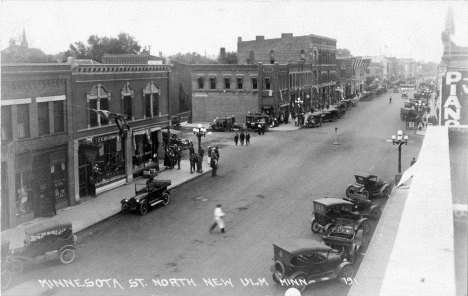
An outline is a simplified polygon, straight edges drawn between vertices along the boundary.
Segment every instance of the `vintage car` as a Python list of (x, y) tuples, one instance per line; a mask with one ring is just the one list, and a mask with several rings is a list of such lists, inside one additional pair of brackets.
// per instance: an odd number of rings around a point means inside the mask
[[(175, 144), (176, 144), (184, 149), (188, 149), (189, 145), (193, 144), (192, 140), (186, 139), (184, 139), (180, 137), (181, 133), (180, 131), (172, 130), (170, 132), (171, 146)], [(168, 134), (167, 130), (163, 130), (162, 133), (163, 143), (163, 147), (166, 147), (168, 139)]]
[(322, 125), (322, 117), (325, 115), (321, 112), (317, 112), (311, 113), (309, 112), (304, 115), (305, 120), (304, 125), (304, 127), (309, 127), (307, 128), (314, 127), (321, 127)]
[(338, 119), (343, 117), (346, 111), (346, 107), (342, 108), (331, 108), (325, 109), (321, 112), (323, 113), (322, 121), (335, 121)]
[(246, 117), (246, 128), (250, 129), (255, 131), (261, 128), (267, 132), (272, 124), (270, 116), (258, 113), (249, 113)]
[(358, 212), (364, 217), (372, 218), (373, 219), (379, 219), (381, 215), (382, 211), (379, 205), (377, 205), (372, 202), (363, 195), (356, 192), (353, 196), (349, 197), (344, 197), (343, 199), (347, 201), (352, 202), (354, 205), (354, 210)]
[(223, 131), (228, 132), (234, 130), (240, 130), (244, 127), (241, 125), (235, 124), (235, 119), (234, 115), (229, 117), (223, 117), (214, 119), (209, 128), (210, 129), (214, 131)]
[(362, 229), (364, 233), (368, 233), (372, 229), (372, 225), (368, 219), (369, 218), (362, 217), (358, 212), (354, 211), (354, 204), (348, 201), (336, 198), (327, 197), (314, 200), (313, 203), (314, 209), (313, 216), (311, 220), (311, 229), (314, 233), (330, 231), (337, 223), (337, 218), (342, 218), (349, 219), (354, 221), (354, 230)]
[(76, 256), (75, 247), (77, 239), (72, 230), (72, 222), (65, 223), (52, 220), (42, 222), (29, 227), (25, 229), (25, 238), (23, 247), (12, 250), (10, 265), (10, 270), (14, 275), (19, 274), (23, 271), (25, 264), (34, 264), (52, 260), (60, 259), (63, 264), (69, 264), (73, 262)]
[(10, 242), (7, 240), (2, 238), (1, 241), (1, 289), (3, 290), (8, 289), (9, 286), (11, 282), (11, 278), (10, 265), (11, 257)]
[(180, 130), (182, 128), (181, 123), (181, 116), (172, 116), (171, 119), (172, 126), (170, 127), (176, 130)]
[(352, 107), (356, 107), (358, 103), (358, 100), (356, 99), (344, 99), (340, 101), (345, 104), (346, 104), (346, 109), (348, 109), (348, 110), (352, 108)]
[(168, 186), (171, 185), (171, 180), (153, 180), (151, 183), (148, 179), (148, 184), (143, 184), (135, 183), (135, 196), (121, 200), (121, 209), (123, 213), (130, 211), (138, 211), (141, 215), (145, 215), (147, 213), (150, 206), (154, 206), (158, 204), (161, 204), (165, 206), (169, 204), (169, 199), (170, 193), (167, 189)]
[[(400, 118), (402, 121), (409, 120), (413, 120), (417, 119), (422, 115), (413, 107), (406, 107), (404, 108), (400, 108)], [(407, 106), (406, 104), (405, 106)]]
[(270, 268), (272, 273), (272, 277), (275, 282), (293, 286), (302, 292), (310, 284), (327, 280), (336, 279), (346, 279), (353, 276), (354, 271), (351, 263), (343, 260), (341, 256), (332, 252), (332, 248), (322, 243), (312, 240), (299, 239), (292, 241), (286, 241), (277, 244), (273, 244), (274, 255), (273, 260), (274, 262)]
[(323, 236), (322, 240), (326, 245), (331, 247), (333, 253), (340, 255), (342, 259), (346, 259), (348, 262), (353, 263), (356, 255), (358, 251), (362, 244), (362, 239), (363, 231), (364, 230), (360, 229), (356, 231), (353, 226), (353, 220), (338, 218), (337, 220), (337, 224), (331, 231), (328, 235)]
[(401, 98), (404, 99), (408, 99), (408, 95), (407, 92), (403, 92)]
[(356, 180), (355, 184), (351, 184), (347, 186), (346, 191), (346, 195), (348, 198), (353, 196), (357, 193), (364, 195), (366, 199), (376, 196), (381, 195), (388, 198), (391, 192), (391, 186), (386, 182), (384, 182), (375, 175), (369, 174), (362, 174), (358, 175), (355, 175), (355, 180)]

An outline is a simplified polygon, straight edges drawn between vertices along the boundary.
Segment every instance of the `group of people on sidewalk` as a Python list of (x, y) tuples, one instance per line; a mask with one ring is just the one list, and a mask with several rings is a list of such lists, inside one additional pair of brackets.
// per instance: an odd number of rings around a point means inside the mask
[[(170, 169), (174, 169), (176, 164), (177, 165), (177, 169), (180, 170), (180, 165), (182, 154), (182, 149), (176, 144), (170, 147), (166, 147), (165, 150), (164, 166), (165, 166)], [(158, 167), (157, 170), (159, 171)]]
[(236, 130), (234, 137), (234, 141), (236, 146), (237, 146), (240, 138), (240, 141), (241, 145), (244, 145), (244, 139), (245, 141), (246, 146), (249, 145), (250, 145), (250, 134), (247, 130), (244, 134), (244, 131), (241, 131), (240, 135), (239, 135)]

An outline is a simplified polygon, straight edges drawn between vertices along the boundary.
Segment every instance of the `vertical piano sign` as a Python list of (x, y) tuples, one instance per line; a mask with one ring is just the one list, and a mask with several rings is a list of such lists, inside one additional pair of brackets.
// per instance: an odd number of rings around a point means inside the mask
[(468, 69), (456, 70), (452, 70), (448, 69), (444, 77), (442, 77), (441, 106), (440, 115), (441, 125), (468, 125)]

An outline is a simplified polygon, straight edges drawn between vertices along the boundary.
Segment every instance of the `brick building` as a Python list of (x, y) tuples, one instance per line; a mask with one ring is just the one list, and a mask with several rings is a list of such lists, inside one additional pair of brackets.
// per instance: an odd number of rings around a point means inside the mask
[(130, 64), (134, 65), (138, 64), (142, 65), (155, 64), (166, 64), (166, 59), (162, 57), (162, 53), (160, 51), (159, 56), (155, 56), (148, 54), (104, 54), (102, 58), (102, 64)]
[(22, 223), (31, 220), (35, 217), (52, 215), (54, 208), (58, 209), (66, 207), (75, 203), (73, 192), (74, 185), (73, 170), (69, 168), (74, 164), (69, 152), (72, 135), (72, 91), (70, 66), (62, 64), (3, 64), (1, 68), (2, 81), (1, 86), (1, 131), (2, 139), (1, 168), (2, 230)]

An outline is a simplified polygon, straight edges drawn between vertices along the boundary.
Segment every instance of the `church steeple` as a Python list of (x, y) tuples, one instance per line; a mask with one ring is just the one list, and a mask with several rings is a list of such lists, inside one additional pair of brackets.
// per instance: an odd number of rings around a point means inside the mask
[(28, 48), (28, 43), (26, 38), (25, 29), (23, 29), (23, 34), (21, 42), (21, 46), (27, 48)]

